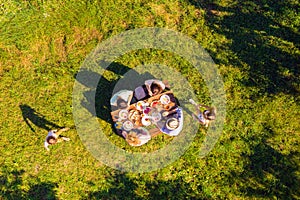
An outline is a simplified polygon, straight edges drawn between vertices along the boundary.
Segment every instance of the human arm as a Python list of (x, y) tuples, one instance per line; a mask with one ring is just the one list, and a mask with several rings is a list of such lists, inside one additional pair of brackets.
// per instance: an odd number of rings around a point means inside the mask
[(201, 107), (208, 109), (212, 109), (211, 108), (210, 106), (207, 106), (203, 104), (198, 104), (199, 109)]
[(150, 87), (151, 87), (151, 85), (153, 82), (153, 80), (146, 80), (145, 83), (145, 85), (149, 95), (152, 96), (153, 95)]
[(169, 83), (168, 80), (163, 80), (162, 82), (165, 86), (166, 89), (170, 89), (171, 88)]
[(49, 144), (49, 143), (45, 141), (44, 144), (45, 149), (48, 151), (50, 151), (49, 146), (48, 148)]
[(130, 106), (130, 103), (133, 97), (133, 91), (128, 97), (127, 101), (127, 105)]
[(63, 128), (58, 131), (55, 132), (55, 133), (58, 137), (61, 133), (69, 130), (69, 128), (65, 127), (67, 128)]

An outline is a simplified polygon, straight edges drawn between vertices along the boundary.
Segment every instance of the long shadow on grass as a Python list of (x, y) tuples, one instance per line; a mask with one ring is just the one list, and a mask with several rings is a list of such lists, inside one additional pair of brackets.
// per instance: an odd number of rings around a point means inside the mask
[(56, 187), (57, 189), (58, 185), (53, 183), (47, 182), (42, 182), (37, 184), (36, 184), (32, 186), (31, 187), (29, 191), (27, 193), (28, 198), (34, 200), (42, 200), (40, 199), (54, 200), (58, 199), (56, 196), (55, 189)]
[(55, 188), (57, 188), (57, 184), (52, 183), (48, 182), (40, 182), (36, 184), (32, 185), (28, 191), (22, 190), (23, 183), (22, 176), (25, 171), (23, 170), (11, 170), (13, 171), (8, 170), (6, 166), (2, 166), (3, 171), (2, 172), (3, 175), (0, 176), (0, 186), (1, 184), (0, 191), (1, 197), (4, 199), (27, 199), (38, 200), (42, 199), (53, 200), (58, 199), (56, 196), (55, 192)]
[[(226, 48), (233, 52), (235, 56), (231, 56), (228, 60), (221, 58), (215, 54), (223, 52), (213, 52), (208, 49), (211, 55), (217, 63), (231, 64), (238, 67), (247, 72), (247, 75), (242, 82), (247, 86), (256, 88), (258, 92), (256, 95), (267, 94), (285, 93), (294, 95), (299, 93), (300, 78), (299, 68), (300, 70), (299, 61), (300, 60), (299, 47), (300, 35), (297, 29), (297, 25), (290, 16), (296, 16), (298, 6), (291, 6), (289, 1), (275, 1), (277, 0), (265, 1), (258, 0), (250, 1), (234, 0), (227, 6), (222, 6), (214, 0), (206, 1), (202, 0), (198, 1), (189, 1), (196, 6), (203, 8), (206, 12), (206, 21), (208, 25), (215, 32), (225, 36), (232, 43), (226, 44)], [(280, 19), (290, 26), (282, 25), (284, 23), (279, 23)], [(250, 68), (244, 68), (245, 62)], [(290, 27), (296, 26), (294, 29)]]
[(200, 185), (196, 190), (198, 194), (193, 193), (196, 191), (193, 191), (189, 184), (185, 182), (181, 179), (172, 180), (168, 181), (155, 180), (150, 182), (144, 182), (141, 180), (137, 180), (130, 178), (124, 173), (119, 173), (109, 180), (111, 187), (107, 190), (99, 191), (90, 193), (88, 199), (175, 199), (185, 199), (189, 196), (193, 196), (199, 199), (206, 199), (200, 196), (199, 193), (203, 190)]
[(19, 105), (20, 108), (22, 113), (23, 119), (25, 122), (34, 133), (35, 131), (35, 130), (30, 123), (30, 122), (39, 127), (44, 129), (48, 131), (52, 129), (57, 129), (62, 128), (62, 127), (54, 123), (47, 120), (45, 116), (38, 112), (36, 110), (25, 104), (23, 104)]

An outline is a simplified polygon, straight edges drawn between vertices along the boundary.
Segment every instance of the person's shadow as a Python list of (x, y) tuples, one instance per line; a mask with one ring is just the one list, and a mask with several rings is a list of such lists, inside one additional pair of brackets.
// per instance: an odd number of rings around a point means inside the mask
[(38, 112), (36, 110), (25, 104), (23, 104), (19, 105), (19, 106), (21, 110), (23, 118), (25, 122), (34, 133), (35, 131), (35, 130), (31, 124), (31, 123), (35, 125), (40, 128), (44, 129), (48, 131), (52, 129), (57, 129), (64, 128), (52, 122), (48, 121), (45, 117), (45, 116)]

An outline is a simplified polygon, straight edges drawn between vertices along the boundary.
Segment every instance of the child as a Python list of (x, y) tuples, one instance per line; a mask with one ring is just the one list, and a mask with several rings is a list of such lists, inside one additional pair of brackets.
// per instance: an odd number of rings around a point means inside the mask
[(65, 131), (69, 130), (69, 128), (65, 128), (61, 129), (59, 131), (55, 130), (51, 130), (49, 131), (44, 143), (44, 147), (49, 151), (50, 149), (47, 147), (50, 145), (64, 141), (69, 141), (70, 139), (66, 137), (62, 136), (60, 136), (61, 133)]
[[(190, 99), (189, 102), (193, 104), (195, 107), (197, 112), (197, 116), (194, 115), (196, 114), (192, 114), (193, 118), (206, 127), (208, 127), (209, 123), (214, 120), (215, 120), (216, 116), (216, 109), (213, 107), (205, 106), (207, 105), (196, 104), (194, 100), (192, 99)], [(201, 106), (202, 107), (206, 109), (202, 112), (200, 110)]]

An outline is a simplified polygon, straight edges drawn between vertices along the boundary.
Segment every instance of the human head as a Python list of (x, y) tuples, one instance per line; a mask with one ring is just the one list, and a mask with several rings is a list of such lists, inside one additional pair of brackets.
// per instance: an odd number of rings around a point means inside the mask
[(129, 134), (126, 135), (126, 141), (132, 146), (136, 146), (140, 144), (141, 144), (141, 140), (137, 137), (137, 133), (132, 131), (130, 131)]
[(214, 107), (208, 110), (204, 111), (204, 113), (203, 113), (205, 118), (209, 120), (215, 120), (216, 116), (216, 110)]
[(47, 137), (47, 143), (51, 144), (55, 144), (57, 141), (57, 140), (54, 136), (51, 136)]
[(162, 89), (160, 85), (156, 83), (152, 83), (150, 87), (151, 91), (153, 95), (156, 95), (162, 92)]
[(123, 109), (127, 108), (127, 106), (128, 106), (126, 101), (124, 99), (120, 98), (118, 99), (117, 100), (117, 107)]

